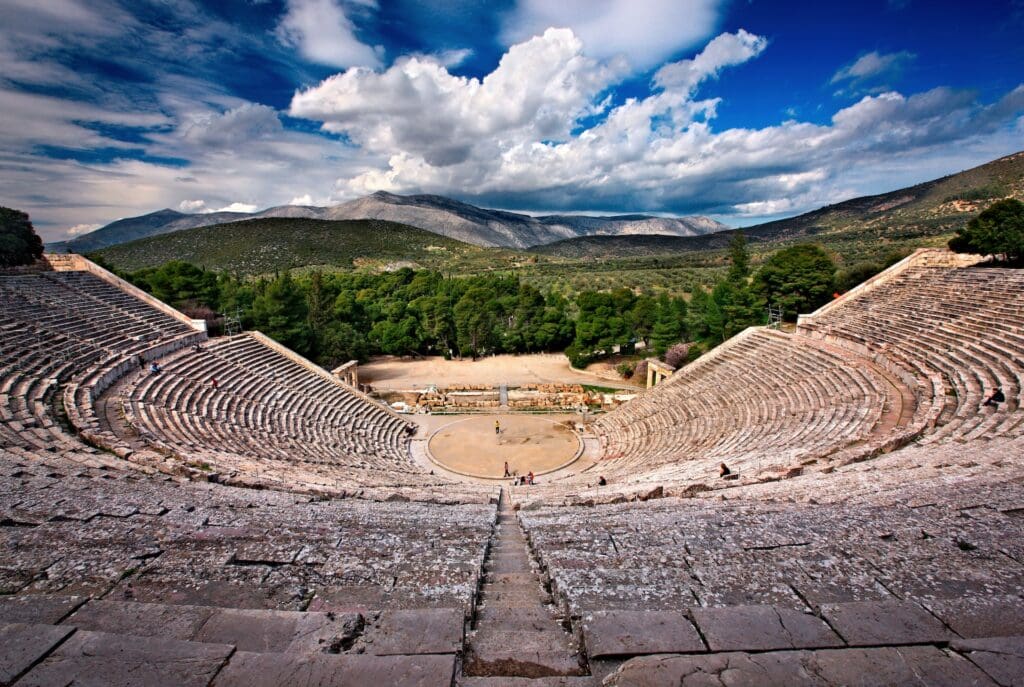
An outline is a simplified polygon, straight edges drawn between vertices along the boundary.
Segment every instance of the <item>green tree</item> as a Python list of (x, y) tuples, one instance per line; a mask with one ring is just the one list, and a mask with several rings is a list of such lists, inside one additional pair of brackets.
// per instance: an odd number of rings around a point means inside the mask
[(629, 343), (632, 334), (626, 318), (634, 297), (628, 290), (622, 289), (611, 293), (584, 291), (577, 296), (577, 305), (579, 312), (576, 320), (574, 346), (580, 360), (593, 358), (598, 355), (611, 355), (616, 345)]
[(43, 245), (42, 241), (35, 231), (27, 213), (6, 207), (0, 207), (0, 267), (8, 267), (31, 264), (43, 255)]
[(970, 221), (965, 227), (957, 230), (957, 235), (948, 244), (953, 251), (988, 255), (1004, 256), (1008, 262), (1017, 263), (1024, 261), (1024, 203), (1012, 198), (1008, 198), (995, 203)]
[(657, 320), (659, 309), (658, 302), (650, 296), (642, 295), (636, 298), (635, 303), (627, 319), (633, 333), (633, 337), (649, 345)]
[(765, 324), (765, 306), (763, 302), (745, 282), (739, 283), (728, 280), (723, 280), (716, 285), (712, 292), (711, 297), (720, 312), (720, 328), (716, 333), (716, 343), (720, 343), (740, 332), (747, 327)]
[(765, 262), (755, 275), (754, 286), (756, 293), (768, 303), (782, 306), (786, 319), (794, 320), (800, 312), (810, 312), (828, 301), (833, 293), (836, 267), (831, 257), (822, 247), (812, 244), (799, 244), (777, 251)]
[(727, 279), (734, 284), (746, 284), (748, 278), (750, 274), (750, 258), (745, 235), (742, 231), (738, 231), (730, 241), (728, 250), (730, 259), (730, 268), (727, 275)]
[(351, 323), (343, 321), (331, 321), (325, 326), (320, 344), (320, 350), (319, 359), (326, 367), (331, 368), (353, 359), (365, 361), (370, 353), (370, 347), (365, 335), (356, 329)]
[(454, 321), (460, 357), (468, 355), (474, 358), (488, 352), (493, 346), (495, 339), (495, 330), (499, 316), (495, 294), (493, 290), (476, 286), (468, 290), (457, 302), (454, 309)]
[(311, 337), (307, 314), (307, 307), (305, 295), (299, 285), (286, 273), (264, 285), (253, 301), (252, 316), (255, 326), (268, 336), (301, 354), (305, 355), (310, 352)]
[(661, 294), (656, 303), (656, 318), (652, 330), (650, 342), (656, 355), (662, 356), (674, 344), (678, 343), (683, 339), (687, 329), (686, 324), (687, 309), (685, 302), (679, 299), (671, 299), (665, 294)]
[(197, 305), (205, 306), (215, 310), (220, 306), (220, 284), (216, 273), (206, 270), (187, 262), (174, 260), (156, 268), (143, 269), (131, 275), (129, 279), (152, 294), (157, 298), (177, 308), (187, 308)]

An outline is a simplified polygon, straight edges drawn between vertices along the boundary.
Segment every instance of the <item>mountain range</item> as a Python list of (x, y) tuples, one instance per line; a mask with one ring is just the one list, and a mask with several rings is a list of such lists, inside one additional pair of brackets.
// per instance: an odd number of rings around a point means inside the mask
[(886, 193), (855, 198), (792, 217), (745, 228), (689, 237), (667, 236), (582, 236), (535, 247), (532, 251), (539, 254), (572, 259), (616, 258), (675, 254), (724, 249), (737, 231), (742, 231), (751, 243), (772, 246), (784, 243), (812, 240), (826, 245), (849, 258), (914, 245), (943, 245), (947, 237), (996, 200), (1009, 197), (1024, 200), (1024, 155), (1022, 151), (961, 172)]
[(728, 229), (726, 225), (704, 216), (674, 217), (658, 217), (643, 215), (627, 215), (600, 217), (573, 215), (535, 216), (482, 208), (445, 197), (433, 195), (402, 196), (381, 191), (346, 203), (328, 207), (282, 205), (254, 213), (222, 212), (191, 214), (165, 209), (137, 217), (122, 219), (68, 241), (49, 245), (49, 250), (85, 253), (131, 241), (188, 229), (253, 219), (282, 218), (333, 220), (380, 220), (404, 224), (480, 247), (525, 248), (583, 236), (623, 236), (632, 235), (699, 236)]

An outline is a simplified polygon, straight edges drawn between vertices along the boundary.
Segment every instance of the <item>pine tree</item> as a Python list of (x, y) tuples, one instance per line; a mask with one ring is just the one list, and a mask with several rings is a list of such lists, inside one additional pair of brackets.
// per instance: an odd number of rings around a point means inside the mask
[(0, 207), (0, 267), (7, 267), (32, 264), (36, 260), (42, 257), (44, 248), (42, 241), (35, 231), (27, 213), (4, 207)]
[(743, 232), (739, 230), (731, 240), (729, 246), (729, 254), (731, 265), (726, 278), (731, 282), (737, 285), (745, 285), (750, 274), (750, 258), (747, 246), (747, 241)]

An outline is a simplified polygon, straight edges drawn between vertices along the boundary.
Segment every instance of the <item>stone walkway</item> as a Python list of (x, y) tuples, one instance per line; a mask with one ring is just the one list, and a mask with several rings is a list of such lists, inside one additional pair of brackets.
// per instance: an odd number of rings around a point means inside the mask
[(475, 615), (475, 628), (468, 638), (462, 685), (508, 684), (491, 680), (477, 681), (468, 678), (537, 678), (585, 675), (585, 669), (577, 644), (564, 623), (557, 615), (549, 594), (544, 590), (538, 577), (531, 567), (531, 559), (523, 532), (504, 490), (501, 494), (496, 524), (489, 552), (484, 564), (484, 578)]

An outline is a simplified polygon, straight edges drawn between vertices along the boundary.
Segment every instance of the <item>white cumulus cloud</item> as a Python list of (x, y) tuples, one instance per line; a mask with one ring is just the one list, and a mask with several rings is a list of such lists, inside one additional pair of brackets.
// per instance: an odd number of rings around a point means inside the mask
[(239, 202), (233, 202), (226, 206), (215, 209), (210, 209), (205, 211), (210, 213), (217, 212), (255, 213), (259, 209), (258, 205)]
[(348, 197), (383, 189), (399, 193), (456, 193), (466, 200), (508, 208), (582, 210), (697, 212), (739, 217), (800, 211), (850, 196), (852, 186), (841, 178), (859, 175), (861, 189), (900, 159), (933, 160), (935, 152), (957, 141), (963, 152), (1006, 144), (1024, 108), (1024, 86), (992, 104), (980, 104), (972, 93), (945, 88), (909, 95), (892, 91), (869, 95), (839, 111), (825, 124), (789, 120), (759, 129), (714, 129), (719, 99), (699, 94), (722, 70), (744, 64), (766, 50), (766, 38), (742, 30), (717, 36), (693, 57), (665, 65), (654, 74), (652, 94), (615, 103), (607, 96), (629, 72), (618, 59), (598, 60), (588, 55), (585, 43), (568, 29), (548, 29), (541, 35), (511, 47), (493, 72), (480, 80), (453, 76), (436, 59), (403, 59), (382, 73), (356, 68), (294, 95), (289, 114), (323, 122), (324, 129), (345, 134), (363, 149), (387, 159), (386, 164), (338, 180), (337, 194)]
[(351, 18), (352, 13), (375, 7), (374, 3), (363, 2), (343, 4), (334, 0), (288, 0), (287, 9), (277, 28), (277, 36), (283, 43), (296, 47), (304, 58), (317, 63), (342, 68), (354, 66), (378, 66), (380, 62), (379, 50), (360, 41), (356, 34), (355, 26)]
[(326, 131), (346, 134), (363, 147), (376, 152), (413, 155), (438, 168), (461, 163), (477, 154), (492, 155), (508, 144), (530, 140), (566, 140), (577, 118), (602, 111), (603, 106), (594, 99), (625, 72), (620, 61), (600, 62), (584, 55), (582, 42), (568, 29), (548, 29), (544, 34), (510, 48), (494, 71), (482, 79), (453, 76), (439, 61), (417, 57), (402, 59), (382, 73), (358, 68), (331, 77), (319, 85), (294, 95), (289, 111), (292, 116), (322, 121)]
[(678, 88), (687, 91), (692, 90), (705, 79), (717, 77), (723, 68), (741, 64), (759, 55), (767, 46), (767, 41), (764, 37), (755, 35), (741, 29), (735, 33), (724, 33), (714, 38), (694, 59), (686, 59), (663, 66), (656, 73), (654, 79), (655, 84), (664, 89)]
[(192, 213), (201, 211), (205, 208), (206, 204), (204, 200), (197, 199), (193, 200), (184, 200), (179, 203), (178, 208), (181, 212)]
[(654, 66), (681, 50), (692, 47), (708, 37), (715, 29), (724, 2), (713, 0), (520, 0), (507, 16), (502, 36), (510, 45), (543, 33), (548, 27), (568, 27), (584, 41), (591, 56), (602, 58), (624, 55), (634, 67), (642, 69)]

